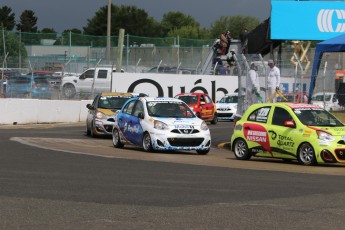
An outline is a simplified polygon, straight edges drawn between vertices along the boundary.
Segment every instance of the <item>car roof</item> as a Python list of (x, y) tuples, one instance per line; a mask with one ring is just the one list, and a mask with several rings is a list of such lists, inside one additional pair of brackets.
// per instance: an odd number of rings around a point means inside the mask
[(181, 102), (182, 100), (176, 98), (166, 97), (140, 97), (142, 98), (148, 102), (155, 101), (155, 102), (159, 101), (170, 102)]
[(260, 103), (251, 105), (250, 108), (252, 108), (251, 111), (258, 108), (262, 107), (271, 106), (281, 106), (287, 108), (296, 109), (311, 108), (320, 109), (320, 107), (316, 105), (310, 104), (300, 103), (282, 102), (276, 102), (274, 103)]
[(104, 96), (135, 96), (131, 93), (117, 92), (103, 92), (99, 95)]
[(191, 92), (189, 93), (182, 93), (175, 95), (178, 96), (185, 95), (186, 96), (191, 95), (192, 96), (207, 95), (209, 94), (198, 92)]

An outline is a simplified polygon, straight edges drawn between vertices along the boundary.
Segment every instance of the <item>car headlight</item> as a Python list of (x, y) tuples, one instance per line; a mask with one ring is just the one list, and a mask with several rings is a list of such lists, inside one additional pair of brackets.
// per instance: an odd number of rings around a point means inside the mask
[(101, 119), (107, 119), (107, 117), (104, 113), (100, 112), (97, 112), (96, 114), (96, 118)]
[(160, 130), (167, 130), (169, 129), (168, 125), (163, 122), (156, 120), (154, 122), (154, 128)]
[(329, 133), (321, 131), (316, 131), (318, 136), (319, 140), (328, 141), (333, 141), (335, 140), (334, 136)]
[(205, 121), (202, 121), (201, 126), (200, 125), (201, 130), (204, 130), (205, 131), (209, 129)]

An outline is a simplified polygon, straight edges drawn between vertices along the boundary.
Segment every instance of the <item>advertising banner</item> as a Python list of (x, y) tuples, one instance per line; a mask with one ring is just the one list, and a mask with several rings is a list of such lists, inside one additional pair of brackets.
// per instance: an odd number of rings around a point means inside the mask
[(317, 41), (326, 40), (345, 33), (345, 2), (337, 1), (277, 1), (271, 0), (272, 7), (271, 14), (271, 39), (275, 40), (315, 40)]

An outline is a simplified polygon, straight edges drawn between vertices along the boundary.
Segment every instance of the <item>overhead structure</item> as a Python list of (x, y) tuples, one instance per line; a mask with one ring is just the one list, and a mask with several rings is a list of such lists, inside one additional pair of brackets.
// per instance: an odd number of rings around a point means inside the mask
[(316, 80), (321, 62), (322, 57), (324, 52), (345, 52), (345, 34), (343, 34), (327, 40), (326, 40), (317, 44), (316, 46), (314, 59), (312, 73), (309, 92), (309, 97), (308, 101), (310, 102), (311, 100), (311, 96), (313, 93), (315, 86)]

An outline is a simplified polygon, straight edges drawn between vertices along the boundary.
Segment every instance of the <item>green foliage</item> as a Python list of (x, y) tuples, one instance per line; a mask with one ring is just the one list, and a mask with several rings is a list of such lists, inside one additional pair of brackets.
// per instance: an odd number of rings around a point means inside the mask
[(169, 12), (165, 14), (164, 13), (163, 18), (161, 24), (166, 34), (167, 34), (172, 31), (181, 29), (182, 27), (186, 27), (191, 26), (188, 28), (198, 28), (201, 26), (200, 25), (192, 16), (183, 14), (182, 12)]
[[(148, 16), (148, 15), (144, 10), (136, 8), (135, 6), (118, 6), (111, 4), (111, 35), (118, 35), (120, 29), (125, 29), (126, 33), (139, 36), (149, 36), (153, 34), (159, 26), (154, 20), (153, 18)], [(108, 12), (107, 10), (108, 6), (104, 6), (99, 9), (96, 14), (92, 19), (88, 19), (87, 26), (83, 28), (84, 30), (84, 34), (102, 36), (107, 36), (107, 16)]]
[(200, 29), (199, 27), (191, 26), (193, 25), (189, 25), (185, 26), (181, 26), (183, 27), (173, 29), (168, 32), (168, 36), (173, 36), (177, 37), (177, 36), (185, 38), (197, 39), (202, 38), (207, 38), (208, 36), (208, 32), (204, 29)]
[(17, 29), (18, 31), (27, 32), (37, 32), (37, 25), (36, 27), (37, 22), (37, 18), (32, 10), (24, 10), (20, 17), (20, 22), (21, 23), (17, 24)]
[(2, 6), (4, 7), (0, 8), (0, 29), (9, 30), (13, 30), (13, 29), (15, 26), (15, 14), (13, 13), (11, 8), (6, 6)]
[[(27, 52), (23, 43), (20, 43), (20, 39), (18, 35), (16, 33), (5, 31), (0, 31), (4, 36), (1, 36), (0, 37), (0, 44), (4, 44), (6, 45), (4, 46), (2, 45), (0, 46), (1, 62), (2, 63), (4, 56), (5, 52), (8, 53), (8, 59), (10, 60), (14, 58), (15, 57), (19, 57), (20, 55), (23, 59), (27, 57)], [(18, 61), (14, 61), (14, 66), (18, 65)], [(5, 41), (5, 43), (4, 42), (3, 37), (4, 37)]]
[(210, 33), (212, 37), (219, 37), (219, 34), (225, 31), (230, 31), (231, 35), (233, 39), (239, 39), (240, 37), (240, 33), (244, 30), (242, 29), (247, 28), (249, 32), (260, 24), (260, 22), (257, 18), (249, 16), (222, 16), (216, 21), (211, 25)]

